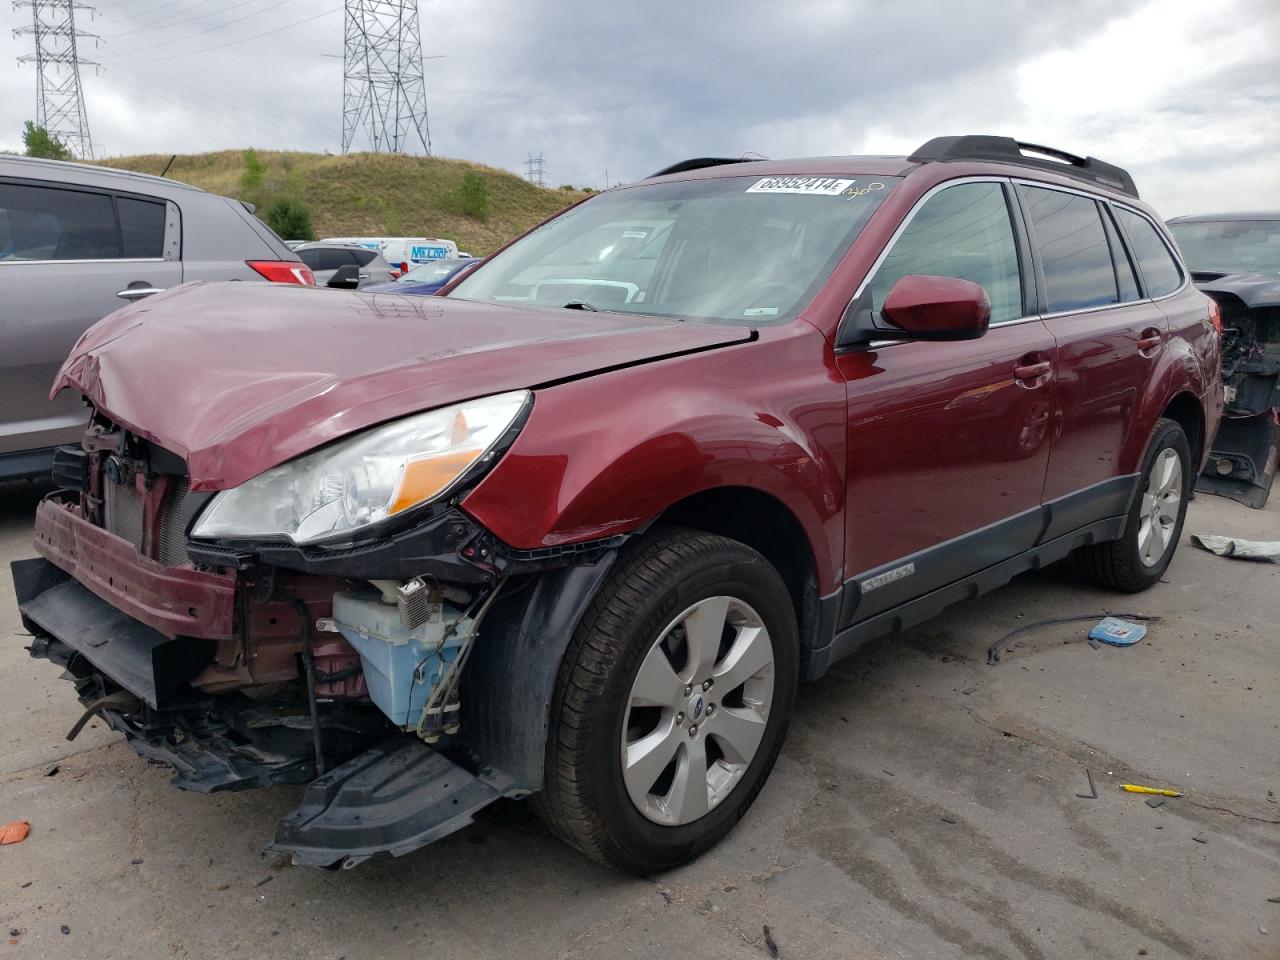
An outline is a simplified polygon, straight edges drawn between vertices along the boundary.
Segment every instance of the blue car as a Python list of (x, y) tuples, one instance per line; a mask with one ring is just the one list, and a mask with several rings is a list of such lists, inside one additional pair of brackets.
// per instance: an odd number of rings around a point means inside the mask
[(418, 295), (431, 295), (436, 293), (461, 272), (480, 262), (481, 258), (465, 257), (463, 258), (435, 260), (418, 266), (394, 281), (364, 287), (361, 292), (396, 293)]

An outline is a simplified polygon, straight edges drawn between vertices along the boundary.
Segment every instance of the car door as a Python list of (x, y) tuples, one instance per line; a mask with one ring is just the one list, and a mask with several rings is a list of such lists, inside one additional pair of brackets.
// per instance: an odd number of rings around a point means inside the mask
[(1036, 255), (1044, 323), (1058, 343), (1056, 414), (1044, 497), (1052, 513), (1048, 539), (1102, 518), (1125, 513), (1133, 483), (1122, 474), (1121, 458), (1126, 447), (1147, 442), (1133, 433), (1146, 429), (1135, 417), (1167, 332), (1167, 318), (1153, 303), (1142, 297), (1132, 264), (1105, 204), (1086, 193), (1044, 184), (1019, 183), (1017, 188)]
[(148, 291), (176, 285), (182, 281), (179, 214), (175, 205), (153, 198), (42, 181), (0, 178), (0, 336), (0, 454), (36, 450), (78, 440), (88, 416), (81, 399), (66, 391), (52, 402), (47, 397), (57, 370), (80, 335), (97, 320)]
[(1041, 528), (1040, 505), (1048, 458), (1048, 429), (1052, 415), (1055, 341), (1031, 307), (1034, 297), (1021, 221), (1013, 215), (1011, 185), (1000, 178), (974, 178), (943, 184), (926, 195), (901, 227), (856, 296), (870, 292), (872, 308), (878, 310), (896, 279), (911, 274), (959, 277), (981, 283), (992, 303), (992, 324), (985, 337), (961, 342), (899, 342), (843, 353), (836, 362), (847, 383), (848, 412), (846, 570), (855, 584), (856, 610), (846, 608), (845, 621), (861, 620), (1032, 547)]

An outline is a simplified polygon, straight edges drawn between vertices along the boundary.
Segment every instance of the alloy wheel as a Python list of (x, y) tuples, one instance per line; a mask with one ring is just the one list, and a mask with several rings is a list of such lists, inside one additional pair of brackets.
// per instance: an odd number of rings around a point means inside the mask
[(774, 658), (772, 641), (761, 617), (745, 602), (725, 595), (700, 600), (677, 616), (657, 637), (641, 664), (628, 698), (621, 736), (622, 773), (626, 790), (639, 811), (650, 821), (669, 826), (682, 826), (701, 818), (725, 800), (741, 780), (761, 745), (774, 695)]
[(1170, 447), (1159, 452), (1149, 471), (1139, 513), (1138, 547), (1140, 559), (1145, 566), (1152, 567), (1159, 563), (1170, 547), (1177, 524), (1183, 493), (1183, 471), (1177, 452)]

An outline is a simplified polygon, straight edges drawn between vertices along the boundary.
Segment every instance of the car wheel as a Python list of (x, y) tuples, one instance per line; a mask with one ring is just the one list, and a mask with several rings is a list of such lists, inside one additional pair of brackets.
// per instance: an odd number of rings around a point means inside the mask
[(713, 845), (742, 817), (765, 782), (779, 752), (794, 703), (798, 672), (798, 628), (788, 590), (775, 569), (758, 552), (725, 537), (675, 530), (656, 534), (625, 555), (594, 599), (572, 639), (561, 666), (551, 708), (543, 792), (534, 800), (542, 817), (563, 839), (590, 857), (644, 876), (685, 863)]
[(1147, 589), (1161, 578), (1176, 552), (1194, 479), (1188, 441), (1181, 425), (1169, 419), (1160, 419), (1143, 459), (1141, 489), (1128, 515), (1124, 534), (1120, 539), (1083, 548), (1076, 552), (1077, 563), (1087, 577), (1100, 585), (1123, 592), (1137, 592)]

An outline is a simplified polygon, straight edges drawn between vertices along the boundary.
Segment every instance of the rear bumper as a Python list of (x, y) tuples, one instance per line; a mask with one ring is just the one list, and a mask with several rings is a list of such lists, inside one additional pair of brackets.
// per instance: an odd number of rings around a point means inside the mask
[(190, 567), (168, 567), (141, 555), (132, 544), (83, 519), (74, 509), (51, 498), (40, 503), (35, 516), (34, 545), (41, 556), (120, 612), (168, 638), (180, 636), (219, 640), (234, 636), (235, 577), (198, 570)]

